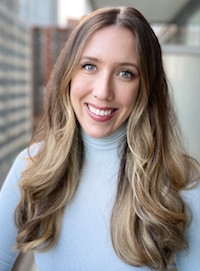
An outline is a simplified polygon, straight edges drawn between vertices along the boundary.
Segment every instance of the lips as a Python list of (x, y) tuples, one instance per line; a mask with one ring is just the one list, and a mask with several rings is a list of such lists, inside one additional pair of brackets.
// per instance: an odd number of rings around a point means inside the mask
[(111, 115), (114, 111), (115, 109), (104, 110), (96, 108), (91, 105), (88, 105), (88, 109), (91, 110), (89, 111), (98, 116), (103, 116), (101, 117), (106, 116), (107, 116)]
[(116, 110), (116, 108), (107, 108), (101, 109), (103, 108), (98, 108), (90, 104), (87, 104), (88, 111), (94, 116), (96, 116), (98, 118), (108, 119), (113, 116), (113, 114)]

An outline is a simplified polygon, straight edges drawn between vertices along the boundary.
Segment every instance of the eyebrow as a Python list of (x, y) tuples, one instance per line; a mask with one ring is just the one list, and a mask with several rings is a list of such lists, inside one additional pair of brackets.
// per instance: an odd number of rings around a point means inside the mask
[(131, 66), (137, 69), (139, 69), (137, 64), (136, 64), (132, 62), (123, 62), (119, 64), (122, 66)]
[[(137, 69), (138, 70), (139, 69), (137, 64), (136, 64), (133, 62), (119, 62), (118, 64), (121, 66), (131, 66)], [(83, 56), (81, 60), (90, 60), (96, 62), (100, 62), (100, 60), (98, 58), (89, 56)]]

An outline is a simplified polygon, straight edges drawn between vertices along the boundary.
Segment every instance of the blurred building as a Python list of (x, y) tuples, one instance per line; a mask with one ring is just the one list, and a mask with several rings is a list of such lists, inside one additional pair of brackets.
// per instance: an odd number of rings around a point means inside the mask
[(1, 7), (5, 7), (8, 11), (8, 8), (11, 12), (18, 13), (19, 9), (19, 0), (0, 0), (1, 6)]
[(61, 51), (73, 28), (43, 27), (36, 27), (32, 29), (33, 54), (33, 101), (34, 107), (33, 105), (34, 119), (34, 127), (36, 127), (41, 119), (43, 112), (43, 103), (45, 91), (46, 86), (48, 82), (55, 63), (59, 54)]
[(20, 5), (19, 4), (20, 15), (21, 19), (27, 24), (30, 29), (31, 33), (31, 38), (32, 42), (31, 46), (32, 52), (32, 87), (33, 105), (33, 109), (34, 129), (40, 121), (43, 113), (43, 102), (44, 98), (45, 88), (49, 79), (50, 75), (58, 55), (64, 45), (64, 43), (68, 37), (70, 30), (68, 29), (58, 29), (58, 1), (52, 0), (18, 0)]
[(161, 43), (164, 44), (172, 44), (188, 46), (195, 47), (200, 47), (200, 1), (198, 0), (191, 0), (186, 2), (186, 4), (182, 6), (182, 8), (178, 11), (176, 15), (171, 18), (167, 23), (161, 24), (159, 25), (160, 29), (160, 31), (158, 31), (158, 35)]
[(29, 26), (57, 26), (58, 22), (58, 1), (56, 0), (18, 0), (20, 3), (20, 16), (23, 21)]
[(0, 0), (0, 185), (4, 177), (4, 171), (7, 172), (7, 168), (9, 167), (17, 153), (29, 143), (32, 130), (32, 123), (31, 119), (32, 111), (31, 79), (30, 52), (30, 34), (26, 27), (20, 20), (18, 14), (19, 7), (18, 5), (18, 1)]

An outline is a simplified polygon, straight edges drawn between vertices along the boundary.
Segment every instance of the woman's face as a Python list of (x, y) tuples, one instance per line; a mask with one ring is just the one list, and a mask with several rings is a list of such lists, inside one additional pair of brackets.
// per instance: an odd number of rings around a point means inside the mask
[(136, 43), (134, 35), (126, 28), (114, 26), (108, 26), (95, 32), (87, 42), (81, 55), (79, 63), (72, 76), (70, 95), (73, 108), (79, 122), (84, 131), (90, 136), (96, 138), (102, 138), (110, 135), (118, 129), (129, 117), (133, 109), (138, 94), (140, 83), (140, 76), (138, 68), (138, 55), (136, 49)]

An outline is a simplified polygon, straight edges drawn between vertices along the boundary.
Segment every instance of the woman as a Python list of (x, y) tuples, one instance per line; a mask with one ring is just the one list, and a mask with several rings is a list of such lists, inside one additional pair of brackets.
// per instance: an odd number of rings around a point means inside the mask
[[(67, 42), (57, 61), (48, 86), (46, 96), (46, 111), (44, 120), (29, 150), (29, 157), (26, 149), (18, 156), (9, 174), (1, 193), (1, 208), (0, 213), (2, 237), (0, 248), (0, 270), (10, 270), (17, 253), (11, 250), (16, 241), (15, 248), (22, 252), (33, 250), (39, 271), (48, 270), (96, 270), (166, 270), (169, 263), (176, 255), (178, 270), (197, 270), (200, 263), (199, 254), (200, 250), (199, 215), (200, 207), (198, 194), (200, 190), (198, 182), (199, 174), (198, 164), (186, 154), (180, 139), (175, 116), (170, 99), (162, 62), (160, 46), (154, 33), (143, 16), (133, 8), (123, 7), (121, 8), (106, 8), (95, 11), (81, 21)], [(15, 211), (16, 228), (13, 220)]]

